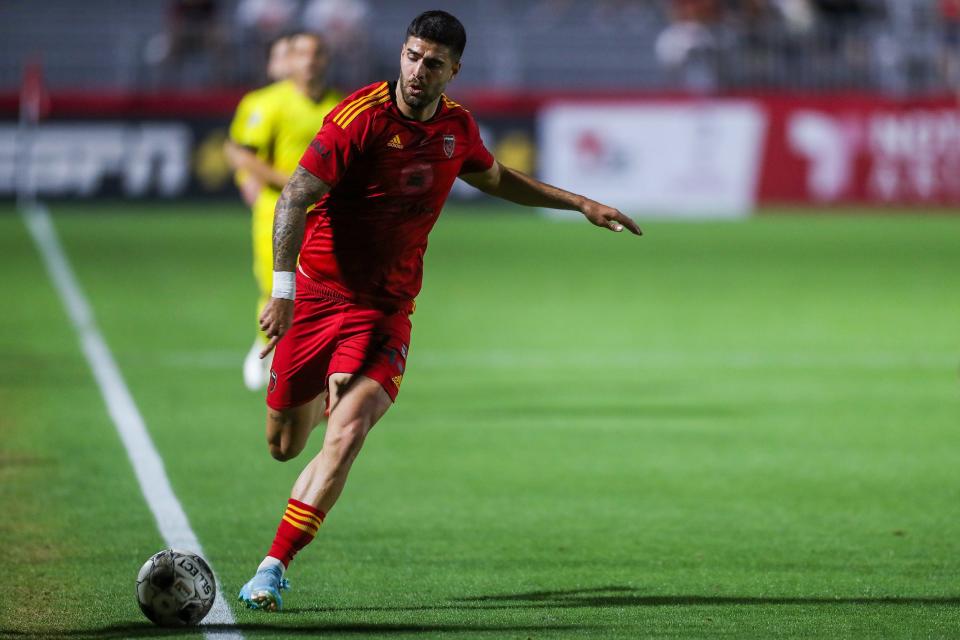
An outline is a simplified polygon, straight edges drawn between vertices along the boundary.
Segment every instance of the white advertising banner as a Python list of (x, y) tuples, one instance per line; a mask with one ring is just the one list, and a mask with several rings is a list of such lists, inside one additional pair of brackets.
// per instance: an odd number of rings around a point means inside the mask
[(748, 215), (754, 208), (766, 126), (765, 111), (749, 101), (714, 100), (699, 102), (661, 102), (618, 104), (562, 103), (546, 107), (539, 115), (540, 176), (547, 182), (590, 197), (628, 212), (677, 217), (738, 217)]

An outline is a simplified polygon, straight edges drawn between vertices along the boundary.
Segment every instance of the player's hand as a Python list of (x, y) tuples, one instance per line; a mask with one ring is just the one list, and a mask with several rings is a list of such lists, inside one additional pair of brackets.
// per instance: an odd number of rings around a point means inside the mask
[(621, 232), (625, 228), (635, 235), (642, 235), (642, 231), (638, 225), (630, 218), (616, 209), (588, 199), (580, 209), (584, 215), (592, 224), (609, 229), (615, 232)]
[(259, 355), (261, 359), (265, 358), (273, 349), (292, 324), (294, 305), (294, 301), (283, 298), (271, 298), (264, 308), (259, 318), (260, 328), (267, 335), (268, 343)]
[(262, 184), (252, 177), (248, 177), (240, 183), (239, 188), (242, 198), (247, 206), (252, 207), (256, 204), (257, 199), (262, 189)]

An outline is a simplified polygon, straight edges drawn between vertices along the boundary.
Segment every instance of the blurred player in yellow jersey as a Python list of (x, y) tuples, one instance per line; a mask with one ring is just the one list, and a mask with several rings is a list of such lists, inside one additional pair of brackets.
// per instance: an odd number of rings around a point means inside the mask
[[(288, 78), (248, 94), (238, 106), (226, 147), (227, 156), (231, 164), (252, 187), (249, 191), (259, 190), (253, 203), (253, 267), (260, 294), (254, 321), (270, 298), (273, 286), (272, 241), (273, 214), (280, 192), (295, 169), (301, 156), (322, 125), (324, 118), (343, 98), (326, 86), (326, 74), (329, 63), (328, 49), (321, 36), (309, 33), (298, 33), (289, 37), (289, 52), (287, 56)], [(244, 382), (251, 391), (265, 386), (269, 376), (270, 358), (260, 359), (259, 355), (267, 341), (260, 331), (244, 362)]]
[[(256, 111), (260, 100), (269, 101), (269, 93), (276, 90), (290, 75), (290, 34), (285, 34), (276, 38), (269, 44), (266, 74), (270, 84), (246, 94), (238, 105), (234, 118), (230, 126), (229, 138), (224, 149), (228, 162), (235, 171), (235, 181), (244, 201), (249, 207), (253, 207), (263, 185), (260, 181), (245, 171), (239, 170), (237, 164), (241, 159), (237, 152), (238, 145), (231, 141), (247, 138), (246, 127), (251, 115), (251, 111)], [(263, 150), (257, 155), (267, 160), (267, 150)]]

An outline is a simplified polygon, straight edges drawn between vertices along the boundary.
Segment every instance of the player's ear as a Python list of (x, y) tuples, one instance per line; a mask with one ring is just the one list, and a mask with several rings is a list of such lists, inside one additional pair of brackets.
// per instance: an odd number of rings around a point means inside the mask
[(452, 62), (451, 69), (452, 73), (451, 74), (451, 80), (460, 72), (461, 64), (459, 60)]

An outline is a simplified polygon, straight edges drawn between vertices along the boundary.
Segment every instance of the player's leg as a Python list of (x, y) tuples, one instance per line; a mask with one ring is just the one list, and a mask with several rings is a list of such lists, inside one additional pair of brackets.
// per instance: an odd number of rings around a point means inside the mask
[[(320, 403), (302, 409), (322, 392), (322, 383), (330, 398), (330, 411), (323, 446), (302, 472), (295, 484), (268, 554), (261, 563), (256, 574), (241, 590), (240, 598), (253, 608), (279, 609), (284, 571), (294, 555), (313, 540), (327, 513), (337, 501), (353, 463), (369, 432), (396, 399), (405, 369), (410, 333), (410, 320), (405, 312), (384, 313), (375, 309), (322, 299), (300, 298), (295, 307), (293, 324), (278, 345), (266, 403), (280, 415), (277, 421), (289, 420), (297, 433), (311, 429), (319, 418)], [(307, 282), (298, 279), (298, 290), (309, 289)]]
[(336, 373), (329, 376), (330, 412), (322, 449), (305, 468), (294, 485), (291, 495), (293, 499), (310, 505), (324, 514), (332, 508), (343, 490), (349, 471), (369, 432), (394, 402), (379, 382), (365, 376)]
[(281, 591), (287, 587), (283, 572), (294, 555), (313, 540), (327, 513), (337, 501), (344, 487), (349, 471), (369, 432), (394, 401), (380, 383), (362, 375), (332, 374), (329, 380), (331, 408), (322, 449), (301, 473), (293, 488), (290, 499), (267, 557), (260, 564), (255, 575), (242, 588), (239, 597), (248, 607), (274, 611), (282, 607)]
[(293, 323), (275, 348), (267, 391), (266, 440), (271, 456), (280, 461), (287, 461), (297, 456), (303, 449), (314, 428), (324, 420), (327, 406), (327, 377), (332, 356), (339, 341), (338, 330), (343, 324), (341, 317), (343, 304), (334, 301), (303, 296), (295, 303)]
[(276, 410), (268, 407), (266, 422), (266, 436), (270, 454), (277, 460), (283, 462), (290, 460), (302, 452), (311, 433), (326, 418), (327, 398), (328, 393), (324, 392), (304, 405), (283, 410)]
[(272, 229), (274, 208), (269, 199), (263, 198), (255, 204), (252, 214), (252, 236), (253, 270), (258, 290), (258, 297), (254, 321), (256, 330), (254, 342), (244, 360), (243, 371), (244, 384), (251, 391), (262, 389), (268, 383), (270, 366), (273, 354), (269, 354), (266, 358), (260, 359), (259, 355), (267, 343), (266, 338), (259, 328), (258, 318), (270, 298), (272, 291)]

